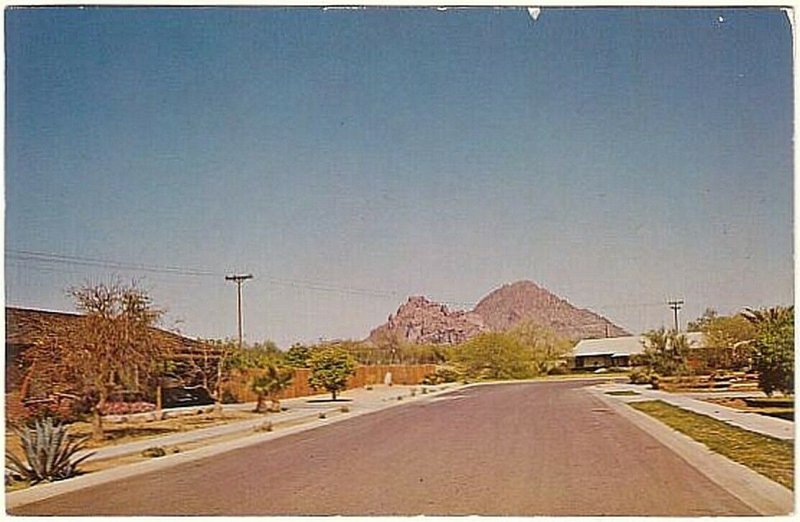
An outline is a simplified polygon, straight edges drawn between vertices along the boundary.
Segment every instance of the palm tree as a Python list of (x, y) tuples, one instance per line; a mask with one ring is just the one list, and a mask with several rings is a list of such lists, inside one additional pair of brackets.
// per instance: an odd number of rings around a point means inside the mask
[(790, 322), (793, 318), (794, 306), (785, 307), (781, 306), (778, 306), (765, 309), (757, 309), (745, 308), (745, 311), (740, 314), (751, 323), (757, 326), (768, 324), (778, 324), (782, 322)]
[[(258, 413), (273, 412), (280, 412), (280, 402), (278, 398), (279, 394), (290, 385), (294, 376), (294, 371), (288, 368), (280, 367), (273, 365), (269, 365), (266, 369), (266, 373), (254, 378), (251, 384), (251, 388), (257, 395), (257, 403), (254, 411)], [(271, 402), (270, 408), (265, 408), (265, 398), (269, 398)]]

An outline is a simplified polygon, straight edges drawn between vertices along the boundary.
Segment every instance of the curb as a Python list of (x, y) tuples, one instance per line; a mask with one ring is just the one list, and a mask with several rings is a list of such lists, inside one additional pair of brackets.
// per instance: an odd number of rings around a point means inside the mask
[(619, 414), (656, 439), (712, 481), (762, 515), (774, 516), (791, 514), (794, 509), (794, 492), (747, 467), (712, 451), (703, 444), (675, 430), (644, 413), (630, 407), (623, 401), (617, 400), (605, 395), (603, 391), (595, 389), (589, 391)]
[(275, 420), (266, 416), (262, 419), (250, 419), (184, 432), (130, 442), (126, 444), (115, 446), (109, 446), (95, 450), (84, 450), (76, 454), (77, 459), (86, 454), (93, 454), (84, 462), (100, 461), (113, 458), (117, 458), (137, 454), (145, 449), (156, 446), (173, 446), (183, 444), (190, 444), (213, 438), (232, 435), (237, 433), (249, 431), (268, 421), (272, 421), (276, 427), (287, 423), (306, 420), (312, 420), (321, 413), (328, 413), (338, 410), (337, 407), (316, 412), (298, 415)]
[[(453, 385), (411, 398), (407, 401), (381, 401), (376, 407), (348, 413), (325, 419), (318, 418), (319, 411), (302, 419), (309, 421), (300, 425), (276, 431), (245, 435), (234, 440), (205, 446), (187, 451), (132, 464), (124, 465), (71, 478), (66, 480), (38, 485), (5, 494), (5, 505), (6, 511), (20, 506), (105, 483), (135, 476), (225, 453), (241, 448), (311, 430), (350, 419), (396, 407), (410, 404), (462, 389), (461, 385)], [(338, 411), (338, 407), (327, 411)]]
[[(93, 450), (89, 449), (77, 453), (75, 457), (79, 459), (82, 455), (95, 453), (90, 457), (84, 462), (89, 462), (122, 457), (137, 454), (145, 449), (155, 446), (173, 446), (183, 444), (190, 444), (205, 440), (249, 431), (268, 421), (272, 421), (274, 426), (278, 427), (284, 424), (307, 420), (312, 420), (322, 413), (329, 414), (339, 410), (340, 406), (332, 405), (326, 409), (323, 405), (316, 410), (305, 412), (301, 409), (290, 412), (285, 416), (277, 419), (267, 415), (263, 418), (242, 420), (199, 429), (154, 437), (119, 445), (113, 445)], [(255, 403), (236, 404), (232, 411), (251, 410)], [(441, 390), (435, 390), (425, 395), (436, 393)], [(387, 402), (384, 398), (380, 403)], [(193, 411), (197, 408), (189, 408)]]
[(794, 429), (794, 422), (771, 417), (766, 417), (756, 413), (737, 410), (726, 406), (707, 403), (702, 400), (680, 394), (673, 394), (659, 390), (641, 389), (629, 384), (617, 385), (620, 389), (636, 391), (640, 397), (630, 398), (619, 397), (624, 402), (643, 400), (660, 400), (676, 407), (699, 414), (711, 417), (736, 427), (782, 440), (794, 440), (795, 436)]

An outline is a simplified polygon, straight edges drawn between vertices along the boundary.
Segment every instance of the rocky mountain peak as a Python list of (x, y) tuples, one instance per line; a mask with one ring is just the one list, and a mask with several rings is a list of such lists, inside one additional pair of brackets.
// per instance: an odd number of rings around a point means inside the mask
[(498, 331), (509, 330), (524, 320), (530, 320), (538, 324), (552, 328), (557, 334), (576, 340), (590, 338), (612, 337), (629, 335), (627, 331), (614, 324), (606, 318), (588, 310), (578, 308), (533, 282), (526, 280), (504, 285), (493, 291), (481, 300), (474, 310), (491, 330)]
[(374, 343), (379, 343), (388, 336), (394, 336), (413, 343), (456, 344), (464, 341), (486, 329), (480, 317), (474, 313), (461, 311), (451, 311), (446, 305), (433, 302), (422, 296), (412, 296), (393, 314), (389, 315), (386, 323), (373, 330), (370, 334), (368, 340)]
[(368, 340), (378, 344), (388, 337), (393, 337), (414, 343), (458, 344), (484, 331), (505, 331), (513, 328), (523, 321), (529, 321), (552, 328), (557, 334), (574, 340), (629, 335), (626, 331), (605, 318), (588, 310), (578, 308), (533, 282), (526, 280), (501, 286), (484, 297), (472, 311), (451, 311), (446, 305), (433, 302), (422, 296), (412, 296), (393, 314), (389, 315), (387, 322), (372, 331)]

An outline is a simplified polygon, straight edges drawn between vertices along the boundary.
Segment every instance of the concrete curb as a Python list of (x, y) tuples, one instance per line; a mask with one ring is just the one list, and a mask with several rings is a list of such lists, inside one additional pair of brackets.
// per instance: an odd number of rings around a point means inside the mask
[(76, 459), (86, 454), (93, 453), (85, 462), (95, 461), (137, 454), (148, 448), (170, 446), (193, 443), (212, 438), (234, 434), (251, 430), (266, 422), (272, 421), (274, 426), (278, 427), (282, 424), (307, 419), (312, 420), (320, 413), (329, 413), (339, 409), (337, 408), (321, 409), (312, 413), (299, 411), (281, 418), (266, 416), (260, 419), (251, 419), (180, 433), (145, 439), (116, 446), (109, 446), (95, 450), (85, 450), (76, 454)]
[(659, 441), (708, 478), (762, 515), (790, 515), (794, 509), (794, 493), (790, 490), (743, 465), (735, 462), (723, 456), (713, 452), (704, 445), (685, 435), (676, 431), (657, 420), (628, 406), (626, 402), (606, 395), (602, 390), (594, 389), (592, 393), (616, 412)]
[[(710, 403), (682, 394), (674, 394), (657, 390), (643, 389), (639, 386), (628, 384), (615, 384), (613, 390), (629, 390), (636, 391), (640, 396), (620, 397), (622, 401), (629, 402), (643, 400), (659, 400), (688, 411), (708, 416), (737, 427), (779, 439), (788, 440), (794, 440), (794, 422), (778, 418), (764, 416), (757, 413), (747, 412), (724, 406)], [(613, 391), (608, 385), (605, 391)]]
[(317, 411), (304, 424), (271, 432), (255, 433), (230, 441), (213, 444), (184, 452), (95, 472), (62, 481), (37, 485), (5, 495), (6, 512), (10, 509), (60, 495), (102, 484), (151, 472), (221, 454), (252, 445), (319, 428), (323, 426), (374, 413), (395, 407), (428, 400), (443, 394), (460, 390), (463, 386), (455, 384), (423, 394), (418, 394), (403, 401), (381, 401), (363, 409), (341, 414), (329, 419), (319, 419)]
[[(275, 427), (279, 427), (283, 424), (305, 419), (312, 420), (321, 413), (327, 414), (338, 411), (341, 405), (332, 405), (326, 408), (325, 402), (315, 408), (309, 408), (290, 410), (284, 414), (266, 415), (262, 418), (250, 419), (178, 433), (149, 438), (124, 444), (108, 446), (94, 450), (85, 450), (77, 453), (76, 458), (91, 453), (95, 453), (84, 462), (88, 462), (121, 457), (137, 454), (150, 447), (162, 447), (193, 443), (207, 439), (249, 431), (266, 422), (272, 421)], [(225, 405), (223, 410), (244, 411), (251, 411), (255, 406), (255, 402), (230, 405)], [(289, 404), (307, 404), (309, 397), (303, 397), (283, 401)], [(186, 408), (187, 411), (194, 411), (200, 408)], [(387, 398), (382, 398), (379, 403), (386, 402)], [(434, 393), (439, 390), (435, 389), (428, 394)], [(402, 392), (405, 388), (396, 388)], [(391, 396), (395, 395), (394, 389)]]

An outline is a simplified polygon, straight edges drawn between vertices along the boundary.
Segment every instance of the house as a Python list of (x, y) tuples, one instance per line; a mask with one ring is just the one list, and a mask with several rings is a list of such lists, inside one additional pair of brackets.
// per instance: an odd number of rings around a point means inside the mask
[[(28, 393), (26, 374), (29, 370), (25, 367), (24, 354), (27, 349), (33, 346), (51, 342), (63, 333), (77, 327), (82, 317), (80, 314), (13, 307), (6, 307), (6, 320), (5, 385), (6, 393), (19, 392), (23, 399)], [(161, 329), (153, 328), (157, 340), (170, 350), (170, 359), (175, 372), (181, 379), (189, 384), (206, 384), (201, 381), (212, 377), (216, 374), (216, 365), (220, 356), (218, 347)]]
[[(619, 367), (629, 367), (631, 363), (631, 356), (645, 352), (645, 336), (626, 336), (620, 337), (581, 340), (573, 349), (573, 369), (577, 370)], [(703, 337), (701, 332), (690, 332), (684, 334), (692, 348), (699, 348), (703, 346)]]

